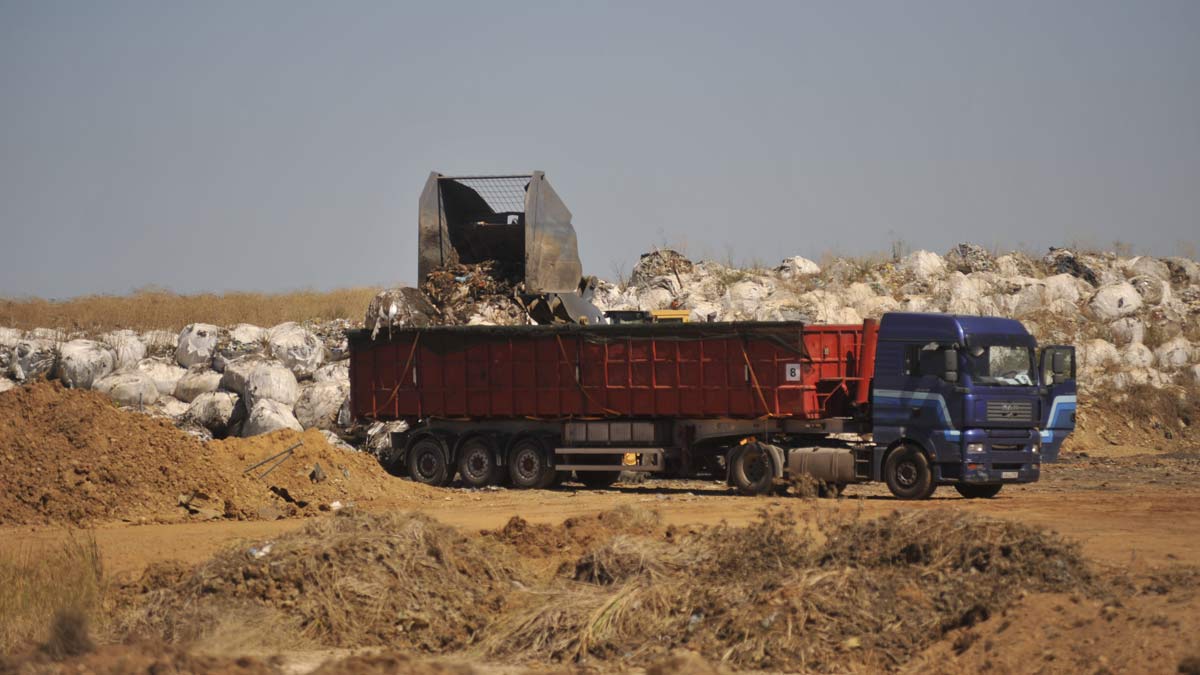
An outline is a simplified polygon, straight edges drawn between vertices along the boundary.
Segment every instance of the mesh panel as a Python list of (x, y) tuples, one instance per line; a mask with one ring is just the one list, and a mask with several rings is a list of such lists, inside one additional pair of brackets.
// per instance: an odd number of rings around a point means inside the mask
[(519, 176), (480, 177), (448, 179), (472, 189), (479, 194), (494, 212), (523, 212), (525, 208), (525, 201), (526, 189), (532, 176)]

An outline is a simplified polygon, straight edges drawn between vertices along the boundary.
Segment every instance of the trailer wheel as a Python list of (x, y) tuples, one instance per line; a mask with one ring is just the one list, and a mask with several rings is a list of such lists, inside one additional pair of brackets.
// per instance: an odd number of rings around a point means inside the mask
[(511, 480), (514, 487), (524, 489), (549, 487), (555, 481), (557, 473), (549, 462), (549, 456), (543, 443), (534, 437), (526, 437), (516, 442), (512, 449), (509, 470)]
[(431, 437), (426, 437), (417, 441), (409, 451), (407, 461), (410, 476), (414, 481), (429, 485), (441, 487), (446, 485), (450, 482), (452, 475), (447, 463), (445, 454), (441, 445), (437, 440)]
[(962, 497), (969, 499), (989, 499), (995, 497), (1001, 490), (1003, 486), (1001, 484), (987, 485), (964, 484), (955, 484), (955, 488)]
[(774, 461), (770, 452), (759, 443), (750, 443), (734, 449), (730, 459), (730, 473), (733, 484), (742, 495), (759, 495), (769, 492), (773, 485), (775, 472)]
[(884, 466), (884, 477), (889, 489), (895, 497), (908, 500), (928, 499), (936, 487), (927, 457), (919, 448), (911, 445), (902, 445), (893, 450), (888, 456)]
[(498, 483), (500, 476), (493, 447), (486, 437), (478, 436), (466, 440), (459, 448), (457, 463), (460, 477), (466, 486), (478, 488)]

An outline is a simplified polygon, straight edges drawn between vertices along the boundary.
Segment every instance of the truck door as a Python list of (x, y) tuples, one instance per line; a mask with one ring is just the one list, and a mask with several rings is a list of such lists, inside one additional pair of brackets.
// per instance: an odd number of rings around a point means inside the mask
[(1042, 458), (1044, 462), (1053, 462), (1057, 460), (1062, 443), (1075, 427), (1076, 399), (1076, 372), (1075, 351), (1073, 347), (1056, 345), (1043, 348), (1040, 355), (1039, 370), (1041, 382), (1048, 393), (1043, 401), (1041, 426)]

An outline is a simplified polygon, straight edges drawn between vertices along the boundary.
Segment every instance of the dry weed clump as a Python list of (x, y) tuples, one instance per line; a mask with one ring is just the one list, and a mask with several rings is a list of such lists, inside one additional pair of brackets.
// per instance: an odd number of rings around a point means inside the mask
[(263, 639), (287, 641), (289, 637), (334, 647), (385, 646), (431, 652), (455, 651), (471, 644), (506, 603), (506, 597), (519, 575), (484, 539), (468, 537), (420, 513), (369, 515), (346, 511), (252, 548), (233, 548), (215, 557), (177, 585), (148, 593), (135, 603), (137, 608), (124, 622), (124, 633), (176, 642), (235, 637), (238, 628), (251, 621), (257, 633), (276, 633)]
[(326, 320), (359, 316), (379, 289), (373, 288), (350, 288), (325, 292), (301, 291), (274, 294), (242, 292), (215, 294), (179, 295), (169, 291), (156, 289), (140, 290), (125, 296), (95, 295), (64, 300), (26, 299), (0, 299), (0, 325), (25, 330), (41, 327), (52, 327), (72, 331), (99, 332), (116, 329), (151, 330), (180, 330), (187, 324), (199, 321), (221, 325), (247, 323), (263, 326), (273, 326), (287, 321)]
[(1025, 591), (1088, 588), (1092, 578), (1076, 546), (1035, 528), (970, 516), (921, 513), (900, 514), (865, 523), (847, 517), (816, 524), (828, 543), (819, 546), (786, 512), (766, 513), (748, 527), (721, 526), (673, 536), (671, 541), (636, 542), (636, 537), (620, 537), (583, 554), (572, 576), (496, 619), (482, 645), (489, 655), (569, 661), (623, 657), (642, 663), (673, 649), (693, 649), (709, 660), (740, 668), (839, 671), (851, 666), (892, 670), (948, 631), (986, 619)]
[(34, 644), (44, 645), (50, 653), (66, 655), (85, 650), (89, 643), (88, 626), (101, 607), (106, 586), (106, 579), (98, 547), (93, 537), (70, 535), (60, 549), (44, 552), (28, 552), (0, 557), (0, 653), (13, 653)]

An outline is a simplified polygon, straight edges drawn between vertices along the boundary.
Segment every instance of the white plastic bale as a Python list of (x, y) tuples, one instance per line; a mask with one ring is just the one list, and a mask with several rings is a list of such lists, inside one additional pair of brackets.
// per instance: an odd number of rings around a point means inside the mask
[(59, 354), (56, 344), (49, 341), (37, 339), (29, 339), (18, 342), (11, 352), (10, 365), (10, 376), (19, 383), (50, 375), (55, 369), (58, 362)]
[(209, 324), (196, 323), (188, 325), (180, 334), (175, 352), (175, 357), (178, 364), (186, 368), (190, 368), (194, 366), (209, 366), (215, 353), (220, 336), (220, 329), (216, 326)]
[(201, 393), (194, 399), (184, 415), (186, 419), (200, 425), (212, 433), (216, 437), (225, 437), (239, 420), (240, 407), (238, 395), (231, 392), (221, 391)]
[(131, 330), (117, 330), (105, 334), (99, 339), (114, 352), (116, 370), (130, 369), (136, 366), (138, 362), (146, 357), (147, 349), (137, 333)]
[(261, 354), (250, 354), (235, 359), (226, 363), (222, 376), (220, 388), (244, 396), (249, 378), (255, 368), (263, 364), (273, 364), (283, 366), (275, 362), (271, 361)]
[(324, 344), (314, 333), (293, 322), (289, 322), (274, 327), (270, 330), (269, 339), (271, 355), (289, 368), (298, 379), (311, 378), (314, 372), (324, 361)]
[(17, 329), (0, 326), (0, 348), (14, 348), (24, 337), (24, 333)]
[(179, 341), (179, 333), (161, 330), (150, 330), (141, 334), (140, 339), (146, 347), (148, 355), (157, 356), (173, 356)]
[(1143, 306), (1143, 299), (1132, 285), (1126, 282), (1118, 282), (1101, 287), (1090, 299), (1088, 306), (1093, 316), (1099, 320), (1108, 322), (1134, 314)]
[(329, 363), (320, 367), (314, 372), (313, 379), (316, 382), (335, 382), (349, 384), (349, 361), (341, 361), (334, 363)]
[(0, 393), (6, 392), (16, 388), (18, 385), (15, 381), (11, 380), (6, 377), (0, 377)]
[(899, 262), (899, 268), (911, 274), (920, 281), (928, 281), (943, 275), (947, 269), (944, 260), (936, 253), (924, 250), (918, 250), (907, 255)]
[(313, 382), (303, 386), (294, 407), (294, 413), (296, 418), (304, 428), (332, 429), (336, 425), (338, 413), (348, 395), (348, 387), (336, 382)]
[(263, 328), (249, 324), (242, 323), (232, 327), (219, 340), (217, 349), (213, 359), (213, 366), (216, 371), (223, 372), (228, 363), (244, 356), (263, 353), (268, 348), (267, 341), (268, 331)]
[(160, 394), (173, 396), (178, 381), (186, 374), (187, 370), (177, 365), (174, 360), (163, 357), (150, 357), (140, 361), (135, 365), (136, 370), (151, 378)]
[(278, 364), (270, 363), (263, 363), (253, 368), (245, 386), (244, 397), (248, 411), (254, 409), (260, 401), (269, 400), (285, 404), (290, 411), (299, 397), (299, 389), (297, 381), (291, 370)]
[(1155, 355), (1159, 368), (1170, 371), (1178, 370), (1188, 365), (1192, 360), (1193, 347), (1185, 337), (1178, 336), (1164, 343), (1155, 349)]
[(114, 371), (115, 361), (112, 351), (102, 344), (94, 341), (78, 339), (67, 342), (60, 348), (57, 375), (68, 388), (90, 389), (94, 382)]
[(146, 374), (136, 370), (110, 374), (96, 381), (93, 386), (95, 390), (106, 394), (120, 405), (128, 407), (152, 405), (157, 402), (160, 393), (154, 380)]
[(174, 390), (174, 396), (179, 400), (190, 403), (201, 394), (218, 390), (223, 375), (203, 366), (197, 366), (188, 370), (178, 381)]
[(297, 431), (303, 431), (302, 427), (293, 414), (291, 408), (287, 405), (278, 401), (264, 399), (256, 402), (242, 428), (242, 435), (246, 437), (254, 436), (282, 429), (291, 429)]

